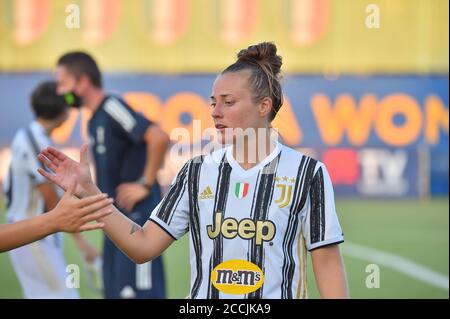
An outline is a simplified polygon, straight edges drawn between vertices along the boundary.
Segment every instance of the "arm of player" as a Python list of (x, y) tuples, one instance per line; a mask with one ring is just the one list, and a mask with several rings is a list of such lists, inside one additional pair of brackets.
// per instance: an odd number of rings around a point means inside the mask
[[(56, 191), (54, 187), (56, 187), (50, 182), (46, 182), (37, 186), (38, 191), (40, 192), (43, 198), (46, 211), (49, 211), (54, 208), (57, 204), (59, 200), (59, 196)], [(72, 236), (76, 245), (83, 256), (84, 260), (88, 262), (92, 262), (95, 258), (99, 256), (99, 252), (86, 240), (82, 234), (78, 233), (71, 233)]]
[(132, 260), (137, 264), (141, 264), (154, 259), (160, 255), (173, 243), (174, 239), (169, 235), (160, 227), (152, 221), (147, 221), (143, 227), (139, 226), (117, 210), (114, 206), (113, 208), (113, 212), (114, 213), (98, 221), (105, 225), (103, 229), (105, 233), (114, 243), (121, 250)]
[[(154, 124), (148, 127), (144, 135), (144, 140), (146, 144), (147, 148), (146, 164), (144, 170), (144, 174), (145, 180), (148, 185), (152, 185), (156, 182), (158, 170), (161, 168), (169, 143), (169, 137), (158, 125)], [(129, 211), (131, 211), (134, 205), (149, 194), (149, 189), (138, 183), (123, 183), (117, 187), (117, 192), (116, 201), (118, 205)]]
[(41, 194), (44, 200), (44, 202), (45, 210), (48, 211), (52, 210), (57, 204), (60, 198), (54, 188), (54, 185), (50, 182), (45, 182), (37, 186), (37, 189)]
[(101, 223), (91, 224), (87, 224), (111, 213), (110, 209), (106, 208), (112, 203), (112, 199), (108, 199), (106, 194), (100, 194), (93, 196), (87, 197), (81, 200), (77, 199), (73, 194), (75, 189), (75, 182), (67, 191), (60, 201), (52, 210), (48, 212), (33, 218), (10, 224), (0, 225), (0, 252), (14, 249), (41, 239), (46, 236), (59, 231), (72, 232), (77, 232), (102, 228), (105, 225)]
[[(171, 236), (166, 233), (158, 226), (152, 222), (148, 222), (141, 228), (111, 205), (112, 214), (99, 220), (104, 225), (103, 229), (106, 234), (130, 259), (137, 263), (142, 263), (152, 259), (160, 255), (174, 240)], [(87, 156), (87, 145), (83, 145), (80, 151), (80, 161), (77, 162), (71, 159), (63, 153), (51, 147), (45, 148), (37, 158), (54, 173), (50, 173), (42, 169), (38, 169), (39, 173), (64, 189), (67, 189), (71, 174), (75, 176), (77, 181), (76, 194), (81, 197), (89, 196), (99, 194), (100, 190), (93, 182), (89, 170), (89, 166)]]
[(163, 131), (159, 126), (155, 125), (151, 125), (147, 130), (144, 136), (144, 140), (147, 145), (147, 162), (145, 167), (144, 174), (147, 182), (152, 185), (156, 182), (158, 169), (159, 170), (163, 163), (164, 159), (169, 143), (169, 138), (168, 134)]
[(348, 289), (345, 269), (338, 245), (331, 245), (316, 249), (311, 252), (313, 268), (318, 289), (322, 298), (327, 299), (333, 298), (334, 299), (344, 299), (348, 298)]
[[(97, 220), (104, 225), (103, 230), (107, 236), (111, 239), (118, 248), (132, 260), (138, 264), (144, 263), (158, 257), (166, 249), (171, 245), (174, 239), (153, 222), (149, 221), (142, 227), (141, 227), (128, 218), (112, 205), (108, 208), (112, 210), (112, 214)], [(87, 190), (88, 195), (100, 194), (100, 191), (95, 185)]]

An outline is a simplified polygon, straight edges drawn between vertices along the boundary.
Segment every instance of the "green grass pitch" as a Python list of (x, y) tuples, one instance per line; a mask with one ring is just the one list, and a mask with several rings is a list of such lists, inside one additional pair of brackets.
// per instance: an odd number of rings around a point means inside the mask
[[(449, 272), (449, 198), (441, 198), (427, 201), (409, 200), (337, 200), (337, 207), (339, 218), (344, 231), (346, 241), (406, 258), (448, 278)], [(348, 277), (350, 296), (354, 298), (449, 298), (448, 289), (437, 287), (384, 265), (379, 265), (380, 273), (380, 288), (367, 288), (366, 283), (367, 274), (366, 265), (374, 263), (369, 260), (364, 260), (343, 254)], [(183, 298), (188, 295), (190, 275), (188, 235), (174, 243), (164, 254), (168, 298)], [(0, 298), (22, 298), (21, 290), (14, 273), (7, 253), (1, 253), (0, 258)], [(67, 263), (82, 265), (81, 258), (71, 238), (67, 235), (64, 241)], [(79, 292), (82, 298), (102, 298), (99, 294), (89, 289), (82, 271)], [(309, 259), (308, 284), (311, 299), (319, 297), (314, 281), (310, 258)], [(101, 247), (102, 235), (100, 231), (86, 233), (89, 240), (98, 247)], [(0, 222), (4, 222), (4, 209), (0, 207)]]

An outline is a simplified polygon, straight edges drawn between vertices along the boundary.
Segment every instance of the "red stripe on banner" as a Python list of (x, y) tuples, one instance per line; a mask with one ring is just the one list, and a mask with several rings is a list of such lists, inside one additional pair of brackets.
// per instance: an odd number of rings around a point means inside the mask
[(117, 28), (120, 19), (121, 7), (121, 0), (85, 0), (83, 3), (84, 10), (82, 10), (84, 21), (82, 21), (85, 25), (83, 36), (88, 43), (99, 44), (110, 38)]
[(237, 44), (247, 39), (251, 36), (255, 29), (258, 15), (259, 15), (259, 0), (222, 0), (220, 13), (222, 22), (221, 29), (222, 27), (221, 33), (224, 40), (231, 44)]
[(153, 0), (150, 13), (152, 16), (152, 24), (151, 37), (157, 44), (166, 45), (173, 43), (186, 33), (190, 17), (190, 4), (188, 0)]
[(47, 29), (49, 20), (49, 0), (18, 0), (14, 2), (14, 29), (15, 27), (14, 37), (17, 44), (22, 45), (28, 45), (38, 40)]
[(329, 19), (329, 0), (292, 0), (292, 13), (291, 17), (292, 21), (292, 28), (291, 32), (293, 41), (300, 45), (308, 45), (313, 43), (320, 39), (327, 31)]

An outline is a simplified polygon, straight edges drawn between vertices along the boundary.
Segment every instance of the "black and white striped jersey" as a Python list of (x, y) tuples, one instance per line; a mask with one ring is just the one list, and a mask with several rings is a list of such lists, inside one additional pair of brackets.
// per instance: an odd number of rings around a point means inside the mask
[[(8, 195), (8, 202), (6, 214), (7, 221), (11, 223), (35, 217), (45, 212), (45, 203), (42, 195), (36, 187), (43, 183), (48, 182), (45, 177), (38, 173), (37, 168), (43, 167), (37, 157), (41, 149), (54, 144), (43, 128), (37, 121), (33, 121), (28, 126), (17, 131), (13, 139), (11, 146), (11, 162), (9, 171), (5, 181), (5, 188)], [(45, 240), (53, 242), (62, 249), (63, 233), (57, 233), (47, 236)], [(60, 188), (54, 188), (61, 197), (64, 194)]]
[[(299, 152), (279, 143), (267, 158), (251, 169), (245, 170), (234, 160), (231, 146), (205, 156), (199, 156), (187, 162), (178, 173), (165, 197), (149, 217), (174, 238), (178, 238), (190, 231), (191, 298), (307, 298), (306, 267), (306, 252), (314, 249), (343, 241), (343, 235), (335, 209), (334, 194), (329, 174), (323, 164)], [(248, 269), (259, 269), (260, 273)]]

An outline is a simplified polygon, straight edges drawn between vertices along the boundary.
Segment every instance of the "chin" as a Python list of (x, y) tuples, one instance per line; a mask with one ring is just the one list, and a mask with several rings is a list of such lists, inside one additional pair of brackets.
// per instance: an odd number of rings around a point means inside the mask
[(228, 133), (227, 135), (225, 131), (216, 130), (216, 136), (215, 140), (217, 144), (218, 143), (222, 145), (229, 144), (231, 143), (233, 139), (231, 135), (230, 137)]
[(232, 139), (227, 139), (224, 135), (220, 134), (219, 135), (217, 140), (219, 144), (223, 145), (230, 144), (232, 141)]

